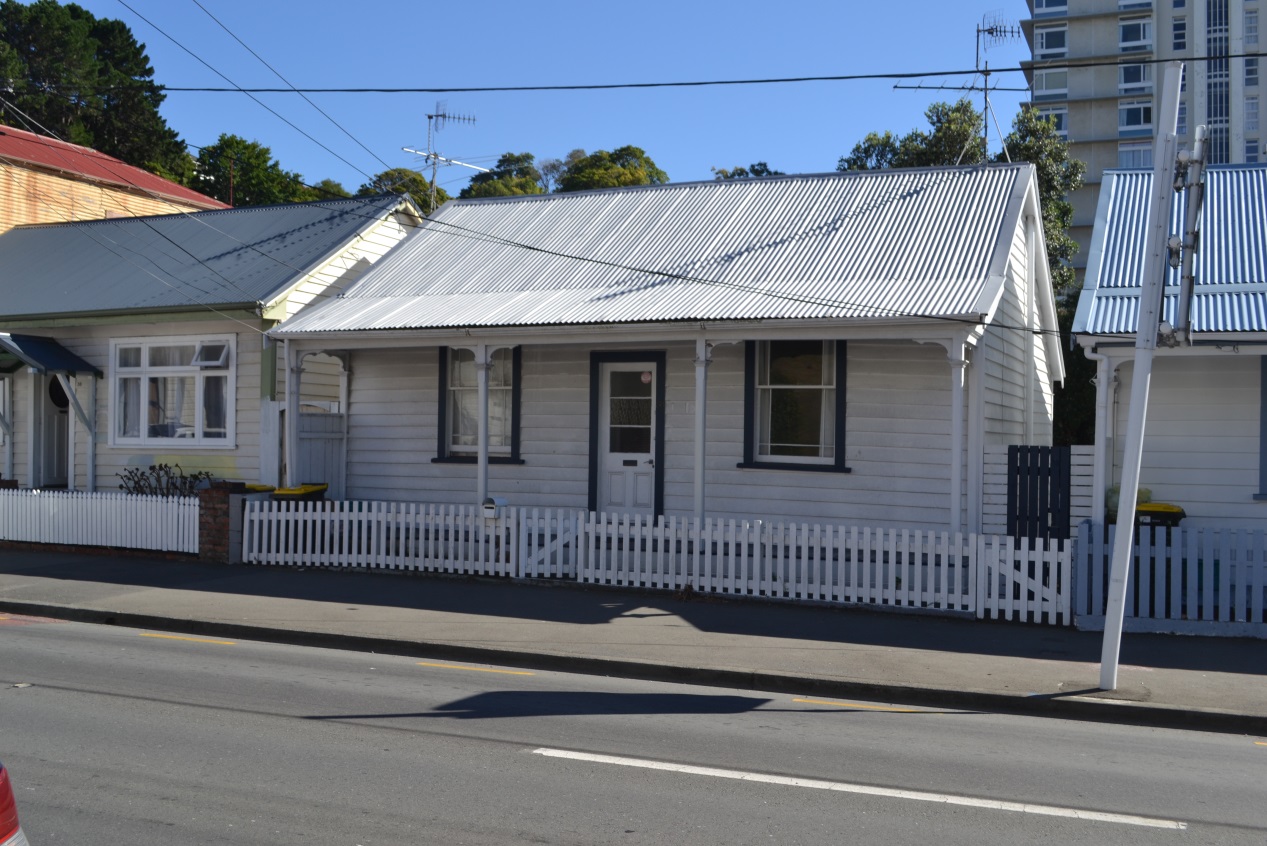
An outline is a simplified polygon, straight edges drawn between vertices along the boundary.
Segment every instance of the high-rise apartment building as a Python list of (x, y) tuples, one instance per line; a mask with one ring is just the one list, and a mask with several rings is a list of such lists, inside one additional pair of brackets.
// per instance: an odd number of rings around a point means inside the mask
[(1032, 58), (1024, 64), (1033, 102), (1042, 112), (1054, 118), (1059, 133), (1070, 142), (1070, 155), (1087, 163), (1086, 185), (1072, 197), (1075, 224), (1070, 234), (1084, 247), (1075, 264), (1084, 267), (1104, 169), (1151, 167), (1155, 134), (1154, 107), (1159, 102), (1162, 61), (1184, 60), (1185, 74), (1178, 118), (1179, 148), (1190, 148), (1197, 125), (1208, 127), (1208, 163), (1267, 162), (1267, 135), (1261, 117), (1264, 88), (1261, 79), (1262, 58), (1233, 56), (1263, 52), (1259, 12), (1267, 0), (1026, 0), (1032, 17), (1023, 23)]

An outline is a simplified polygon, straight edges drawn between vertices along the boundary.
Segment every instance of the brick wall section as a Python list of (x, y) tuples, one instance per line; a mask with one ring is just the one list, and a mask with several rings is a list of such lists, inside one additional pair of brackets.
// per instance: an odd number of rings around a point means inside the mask
[(243, 483), (219, 481), (199, 491), (199, 558), (204, 561), (219, 563), (228, 563), (230, 559), (230, 494), (243, 492), (245, 487)]

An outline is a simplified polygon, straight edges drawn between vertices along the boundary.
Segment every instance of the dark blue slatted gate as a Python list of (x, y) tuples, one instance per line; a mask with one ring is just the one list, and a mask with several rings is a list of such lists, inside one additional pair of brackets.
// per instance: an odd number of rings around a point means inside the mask
[(1007, 524), (1009, 537), (1020, 538), (1067, 540), (1070, 536), (1071, 447), (1014, 446), (1008, 448), (1008, 483)]

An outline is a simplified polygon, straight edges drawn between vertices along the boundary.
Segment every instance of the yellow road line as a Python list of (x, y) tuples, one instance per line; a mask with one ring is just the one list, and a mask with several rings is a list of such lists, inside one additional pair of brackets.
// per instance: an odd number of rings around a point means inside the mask
[(870, 710), (903, 713), (923, 713), (918, 709), (914, 709), (852, 703), (799, 698), (794, 698), (792, 702), (799, 703), (835, 706), (844, 708)]
[(236, 642), (189, 637), (150, 633), (143, 633), (139, 636), (146, 637), (204, 643), (224, 645), (236, 645)]
[(530, 676), (536, 674), (528, 671), (518, 671), (475, 667), (440, 663), (418, 662), (418, 666), (451, 669), (500, 674), (521, 675)]
[(1255, 745), (1263, 746), (1267, 746), (1267, 742), (1261, 741), (1255, 741)]

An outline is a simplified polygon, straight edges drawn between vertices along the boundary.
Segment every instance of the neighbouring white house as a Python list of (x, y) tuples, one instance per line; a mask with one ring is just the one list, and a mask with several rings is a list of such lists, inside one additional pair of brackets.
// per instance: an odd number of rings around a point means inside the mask
[[(223, 479), (276, 484), (280, 475), (281, 433), (277, 348), (264, 333), (313, 302), (338, 293), (416, 229), (422, 217), (411, 199), (387, 195), (297, 204), (17, 227), (0, 236), (0, 475), (30, 488), (114, 489), (125, 469), (166, 462)], [(329, 358), (303, 398), (315, 411), (339, 411), (339, 368)]]
[[(1191, 314), (1191, 344), (1158, 348), (1153, 364), (1140, 481), (1156, 501), (1181, 505), (1188, 516), (1183, 525), (1198, 528), (1262, 528), (1267, 517), (1267, 215), (1267, 165), (1215, 165), (1206, 169)], [(1132, 375), (1151, 171), (1105, 172), (1085, 279), (1073, 328), (1079, 343), (1098, 368), (1095, 460), (1096, 516), (1103, 520), (1104, 493), (1120, 481)], [(1164, 319), (1174, 325), (1179, 296), (1179, 269), (1170, 268), (1166, 276)], [(1183, 198), (1172, 203), (1170, 233), (1182, 232)]]
[[(413, 236), (346, 290), (293, 316), (268, 333), (285, 344), (290, 392), (302, 391), (310, 355), (335, 354), (348, 367), (345, 467), (311, 467), (291, 454), (290, 482), (346, 473), (346, 497), (462, 505), (501, 500), (510, 505), (643, 514), (774, 519), (973, 530), (981, 523), (984, 451), (994, 444), (1050, 444), (1053, 383), (1064, 377), (1033, 166), (1017, 164), (789, 176), (448, 202)], [(289, 443), (297, 445), (300, 420), (291, 418)]]

